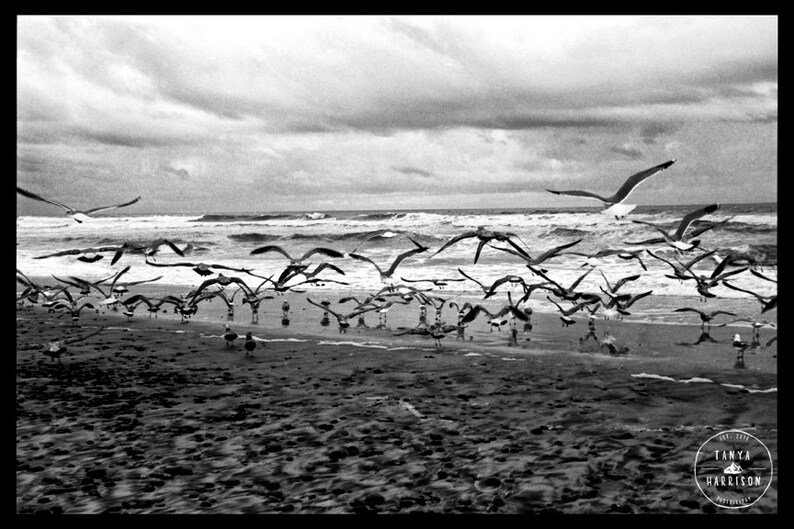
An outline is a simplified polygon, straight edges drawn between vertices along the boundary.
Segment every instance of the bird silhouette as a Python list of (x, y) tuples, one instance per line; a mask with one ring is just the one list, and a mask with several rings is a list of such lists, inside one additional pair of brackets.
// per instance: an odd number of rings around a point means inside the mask
[(636, 208), (636, 205), (624, 204), (624, 202), (635, 189), (639, 185), (651, 177), (666, 169), (675, 163), (676, 159), (669, 161), (639, 172), (629, 177), (613, 196), (605, 197), (588, 191), (578, 190), (558, 191), (547, 189), (548, 192), (559, 195), (564, 195), (597, 200), (608, 207), (602, 211), (603, 214), (612, 215), (619, 219), (625, 216)]
[(420, 244), (413, 239), (409, 237), (409, 239), (416, 247), (397, 256), (388, 269), (384, 270), (376, 263), (369, 258), (359, 254), (352, 253), (347, 255), (352, 258), (360, 261), (367, 262), (374, 266), (378, 272), (383, 283), (387, 284), (399, 265), (407, 258), (420, 253), (427, 251), (429, 248)]
[(468, 231), (454, 237), (448, 241), (430, 257), (434, 256), (460, 241), (469, 238), (477, 238), (479, 240), (474, 259), (474, 265), (478, 262), (482, 248), (488, 243), (492, 241), (506, 242), (515, 248), (520, 254), (528, 257), (525, 251), (510, 238), (514, 237), (521, 241), (517, 234), (511, 232), (495, 231), (490, 230), (483, 226), (479, 226), (476, 230)]
[(777, 295), (769, 296), (763, 296), (752, 291), (737, 287), (726, 281), (723, 281), (723, 285), (731, 289), (747, 293), (756, 298), (761, 305), (761, 314), (765, 313), (777, 307)]
[(120, 204), (107, 206), (96, 207), (84, 210), (80, 210), (51, 199), (46, 198), (17, 186), (17, 192), (28, 198), (47, 203), (63, 208), (66, 215), (79, 223), (81, 223), (92, 215), (100, 212), (129, 206), (137, 202), (142, 198), (139, 196), (131, 201)]
[(718, 204), (713, 204), (686, 214), (679, 223), (675, 232), (669, 233), (665, 228), (649, 222), (640, 220), (632, 220), (632, 222), (652, 227), (661, 233), (665, 243), (679, 251), (689, 251), (699, 246), (700, 240), (694, 240), (686, 241), (685, 234), (690, 225), (694, 220), (718, 210), (721, 206)]

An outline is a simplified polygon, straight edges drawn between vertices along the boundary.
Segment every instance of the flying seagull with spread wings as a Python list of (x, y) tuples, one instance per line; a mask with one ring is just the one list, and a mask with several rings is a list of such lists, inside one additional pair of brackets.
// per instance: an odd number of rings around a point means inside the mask
[(692, 211), (683, 217), (678, 226), (675, 232), (668, 233), (666, 229), (650, 222), (639, 220), (632, 220), (633, 223), (641, 224), (649, 226), (660, 232), (668, 245), (680, 251), (688, 251), (696, 248), (700, 244), (700, 240), (693, 240), (687, 241), (685, 235), (687, 230), (694, 220), (721, 209), (719, 204), (714, 204)]
[(76, 222), (81, 223), (93, 214), (105, 211), (129, 206), (139, 201), (141, 198), (140, 196), (128, 202), (116, 205), (97, 207), (84, 210), (78, 210), (57, 201), (45, 198), (17, 186), (17, 192), (22, 195), (35, 200), (47, 203), (63, 208), (67, 216), (75, 220)]
[(596, 200), (608, 207), (601, 212), (607, 215), (613, 215), (618, 219), (624, 217), (637, 207), (635, 205), (623, 203), (640, 183), (666, 169), (675, 163), (676, 158), (667, 162), (639, 172), (629, 177), (614, 195), (606, 197), (588, 191), (580, 190), (574, 190), (558, 191), (547, 189), (548, 192), (559, 195), (573, 196)]

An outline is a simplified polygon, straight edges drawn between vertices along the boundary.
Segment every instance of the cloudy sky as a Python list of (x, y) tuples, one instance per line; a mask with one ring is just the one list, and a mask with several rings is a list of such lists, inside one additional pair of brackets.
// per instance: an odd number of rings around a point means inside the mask
[[(677, 163), (636, 190), (630, 202), (641, 204), (777, 202), (777, 123), (778, 19), (774, 16), (653, 16), (230, 16), (62, 17), (22, 16), (17, 19), (17, 185), (76, 207), (108, 205), (143, 196), (127, 213), (257, 212), (303, 210), (596, 206), (592, 201), (552, 195), (544, 189), (585, 189), (611, 195), (629, 175), (674, 158)], [(61, 214), (59, 209), (17, 195), (17, 214)]]

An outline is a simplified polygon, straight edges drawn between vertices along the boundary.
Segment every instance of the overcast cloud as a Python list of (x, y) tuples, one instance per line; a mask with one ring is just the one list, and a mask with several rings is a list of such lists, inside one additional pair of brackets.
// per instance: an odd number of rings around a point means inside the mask
[[(679, 161), (661, 176), (650, 180), (635, 197), (639, 204), (777, 201), (777, 17), (479, 16), (273, 16), (19, 17), (17, 48), (17, 184), (79, 208), (144, 196), (129, 212), (251, 212), (324, 209), (585, 206), (594, 204), (545, 193), (545, 187), (575, 187), (611, 194), (628, 175), (676, 157)], [(52, 207), (18, 197), (17, 214), (53, 213)]]

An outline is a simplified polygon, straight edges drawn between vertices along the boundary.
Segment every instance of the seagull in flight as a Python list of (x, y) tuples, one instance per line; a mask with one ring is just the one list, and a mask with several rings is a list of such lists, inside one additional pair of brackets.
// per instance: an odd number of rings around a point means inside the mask
[(682, 263), (676, 259), (676, 264), (646, 249), (646, 252), (654, 258), (667, 264), (674, 269), (674, 275), (666, 275), (664, 276), (672, 279), (687, 280), (692, 279), (688, 273), (694, 264), (714, 254), (717, 250), (712, 250), (702, 254), (692, 259), (686, 263)]
[(525, 252), (523, 250), (519, 252), (506, 248), (490, 245), (491, 247), (517, 256), (525, 260), (527, 264), (536, 266), (539, 265), (547, 260), (559, 255), (562, 250), (569, 248), (581, 242), (584, 239), (579, 239), (572, 242), (561, 245), (550, 249), (534, 258), (530, 256)]
[(281, 254), (290, 260), (290, 266), (296, 267), (311, 256), (315, 254), (320, 254), (335, 258), (344, 258), (344, 253), (328, 248), (318, 247), (310, 249), (301, 256), (297, 258), (292, 256), (282, 247), (275, 245), (268, 245), (252, 250), (249, 255), (256, 255), (269, 252), (276, 252)]
[(199, 276), (207, 276), (215, 273), (214, 268), (246, 273), (250, 271), (249, 269), (240, 268), (236, 268), (219, 264), (194, 263), (190, 262), (182, 262), (164, 264), (152, 262), (147, 259), (146, 258), (145, 263), (152, 266), (167, 267), (191, 267)]
[(707, 327), (711, 327), (711, 321), (718, 315), (722, 314), (726, 315), (735, 316), (737, 314), (722, 310), (710, 312), (705, 312), (695, 308), (687, 307), (680, 308), (674, 309), (674, 312), (693, 312), (698, 314), (701, 320), (701, 328)]
[(687, 242), (685, 239), (685, 233), (693, 221), (705, 215), (710, 214), (720, 209), (720, 204), (713, 204), (688, 213), (683, 217), (674, 233), (669, 233), (664, 228), (650, 222), (639, 220), (632, 220), (633, 223), (646, 225), (660, 231), (665, 241), (668, 245), (680, 251), (689, 251), (699, 246), (700, 240), (695, 240)]
[(436, 255), (456, 243), (464, 239), (475, 237), (480, 240), (475, 254), (474, 263), (476, 264), (479, 258), (481, 251), (485, 244), (495, 240), (501, 242), (507, 242), (512, 246), (523, 256), (529, 257), (522, 248), (512, 241), (511, 237), (514, 237), (523, 243), (517, 234), (510, 232), (494, 231), (487, 229), (483, 226), (479, 226), (476, 230), (466, 232), (454, 237), (445, 243), (441, 248), (431, 255), (431, 257)]
[(352, 253), (347, 255), (352, 258), (361, 261), (370, 263), (375, 267), (379, 274), (382, 282), (385, 283), (390, 279), (397, 268), (403, 260), (413, 255), (427, 251), (429, 248), (422, 245), (409, 237), (409, 239), (416, 247), (401, 254), (396, 258), (388, 269), (384, 271), (382, 268), (369, 258), (359, 254)]
[(676, 162), (676, 158), (667, 162), (639, 172), (629, 177), (615, 194), (609, 197), (604, 197), (588, 191), (578, 190), (558, 191), (547, 189), (548, 192), (559, 195), (563, 195), (574, 196), (597, 200), (608, 207), (601, 212), (606, 215), (614, 215), (619, 220), (636, 208), (636, 205), (628, 204), (624, 204), (624, 202), (637, 186), (649, 178), (668, 168)]
[[(696, 226), (697, 223), (702, 221), (696, 221), (692, 223), (688, 238), (692, 239), (708, 231), (721, 226), (733, 219), (731, 217), (718, 222), (706, 222)], [(665, 243), (664, 237), (659, 237), (638, 241), (624, 241), (624, 244), (629, 245), (640, 245), (645, 246)]]
[(723, 281), (722, 284), (727, 287), (731, 289), (747, 293), (752, 295), (758, 300), (762, 307), (761, 313), (764, 313), (777, 307), (777, 295), (769, 297), (762, 296), (752, 291), (737, 287), (733, 285), (726, 281)]
[(107, 206), (97, 207), (85, 210), (78, 210), (57, 201), (45, 198), (17, 186), (17, 192), (22, 195), (35, 200), (51, 204), (63, 208), (67, 216), (80, 223), (87, 219), (93, 214), (105, 211), (129, 206), (139, 201), (141, 198), (140, 196), (128, 202), (122, 204)]
[(311, 248), (299, 257), (293, 257), (288, 251), (281, 247), (276, 245), (269, 245), (257, 248), (251, 251), (249, 255), (257, 255), (270, 252), (280, 253), (290, 261), (277, 281), (277, 283), (283, 283), (290, 277), (307, 269), (309, 265), (303, 262), (313, 255), (318, 254), (334, 258), (342, 258), (346, 255), (344, 253), (333, 249), (322, 247)]
[(520, 309), (513, 305), (505, 305), (502, 309), (495, 313), (490, 312), (486, 307), (478, 304), (471, 308), (460, 320), (460, 325), (464, 326), (476, 319), (478, 315), (483, 314), (488, 316), (488, 323), (492, 332), (494, 328), (500, 330), (503, 325), (507, 323), (506, 314), (524, 321), (528, 321), (528, 316)]

